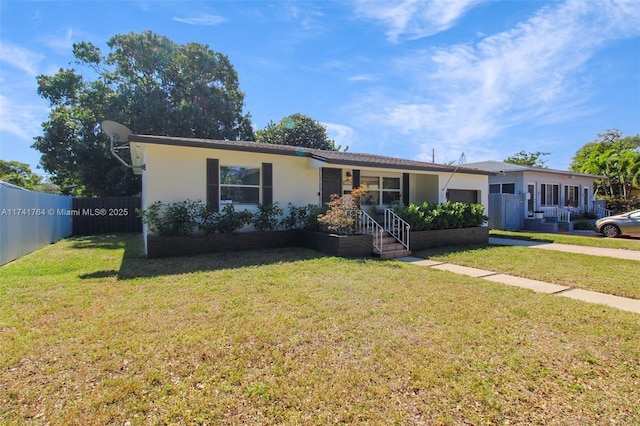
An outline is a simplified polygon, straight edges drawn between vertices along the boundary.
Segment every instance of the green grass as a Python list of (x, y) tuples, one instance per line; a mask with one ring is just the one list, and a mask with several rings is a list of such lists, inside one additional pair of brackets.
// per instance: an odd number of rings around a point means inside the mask
[(640, 299), (640, 285), (639, 280), (640, 262), (622, 259), (585, 255), (515, 246), (496, 246), (491, 245), (471, 247), (444, 247), (414, 252), (415, 256), (517, 276), (630, 298)]
[(633, 250), (640, 251), (640, 238), (636, 237), (606, 238), (602, 237), (597, 234), (589, 232), (584, 235), (556, 234), (516, 231), (490, 230), (490, 237), (507, 238), (511, 238), (558, 243), (607, 248)]
[(289, 249), (149, 260), (139, 258), (139, 240), (133, 235), (67, 239), (0, 267), (0, 424), (273, 424), (569, 424), (639, 424), (640, 321), (637, 314), (520, 289), (399, 262), (342, 259), (321, 256), (311, 250)]

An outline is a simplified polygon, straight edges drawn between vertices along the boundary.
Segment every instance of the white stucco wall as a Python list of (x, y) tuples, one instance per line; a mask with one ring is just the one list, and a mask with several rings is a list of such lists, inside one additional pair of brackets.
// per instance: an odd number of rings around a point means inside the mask
[(410, 188), (409, 192), (410, 198), (409, 202), (420, 204), (424, 202), (435, 203), (439, 203), (439, 181), (440, 179), (438, 175), (428, 174), (416, 174), (412, 173), (410, 176)]
[(165, 203), (180, 201), (187, 199), (206, 201), (207, 188), (206, 181), (206, 166), (208, 158), (218, 159), (221, 166), (261, 167), (262, 163), (273, 163), (273, 201), (279, 203), (284, 209), (289, 202), (297, 206), (302, 206), (312, 203), (319, 203), (319, 169), (309, 167), (309, 159), (304, 157), (284, 156), (202, 148), (165, 145), (145, 144), (145, 158), (146, 170), (143, 175), (143, 208), (157, 201)]
[(488, 193), (489, 183), (488, 176), (486, 175), (465, 174), (458, 172), (454, 174), (448, 173), (440, 173), (439, 176), (440, 183), (439, 188), (439, 202), (444, 204), (447, 200), (446, 195), (446, 190), (474, 190), (478, 191), (479, 197), (479, 203), (485, 206), (485, 211), (488, 211)]
[[(143, 175), (143, 209), (158, 200), (164, 203), (180, 201), (188, 199), (206, 201), (206, 163), (208, 158), (218, 159), (221, 166), (261, 167), (263, 162), (273, 163), (273, 201), (278, 202), (283, 209), (290, 203), (296, 206), (320, 203), (320, 168), (323, 164), (305, 157), (286, 156), (270, 154), (155, 144), (144, 144), (144, 154), (146, 169)], [(448, 173), (410, 172), (410, 202), (421, 202), (426, 201), (443, 203), (447, 201), (444, 188), (448, 181), (447, 189), (476, 190), (479, 195), (479, 202), (488, 208), (488, 176), (462, 173)], [(359, 168), (362, 176), (385, 176), (401, 178), (404, 171), (400, 171), (381, 168)], [(350, 166), (344, 166), (342, 170), (351, 170)], [(341, 167), (338, 165), (325, 165), (331, 167)]]

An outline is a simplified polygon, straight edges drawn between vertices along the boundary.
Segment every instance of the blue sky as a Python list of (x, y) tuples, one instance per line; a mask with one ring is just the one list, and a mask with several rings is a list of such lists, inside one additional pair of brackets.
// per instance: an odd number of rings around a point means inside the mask
[(241, 90), (245, 91), (245, 112), (251, 113), (255, 130), (292, 113), (303, 113), (326, 125), (330, 136), (352, 152), (363, 152), (430, 161), (435, 150), (435, 162), (457, 162), (463, 152), (468, 162), (503, 159), (520, 151), (548, 151), (547, 166), (565, 170), (576, 151), (608, 128), (618, 128), (628, 136), (640, 133), (640, 1), (493, 1), (471, 0), (449, 1), (183, 1), (30, 1), (0, 0), (0, 158), (37, 165), (40, 153), (30, 148), (49, 112), (48, 104), (36, 94), (36, 75), (53, 74), (61, 67), (71, 67), (73, 42), (90, 41), (108, 53), (107, 40), (115, 34), (152, 30), (178, 43), (198, 42), (227, 55), (239, 74)]

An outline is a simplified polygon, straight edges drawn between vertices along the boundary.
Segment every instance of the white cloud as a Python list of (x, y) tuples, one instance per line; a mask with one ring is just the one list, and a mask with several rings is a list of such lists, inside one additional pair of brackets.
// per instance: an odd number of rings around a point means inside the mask
[(320, 123), (326, 127), (329, 138), (334, 140), (336, 146), (341, 146), (343, 150), (353, 142), (355, 133), (352, 128), (344, 125), (332, 123)]
[(9, 42), (0, 40), (0, 62), (5, 63), (24, 72), (34, 77), (37, 73), (37, 66), (45, 57), (41, 54), (37, 53)]
[(41, 130), (40, 125), (42, 121), (42, 117), (46, 117), (47, 108), (23, 104), (19, 105), (13, 102), (3, 95), (0, 95), (0, 132), (5, 132), (13, 135), (20, 139), (30, 141), (35, 135), (40, 134)]
[(593, 2), (586, 0), (569, 2), (540, 10), (537, 14), (510, 30), (486, 37), (474, 44), (462, 44), (422, 51), (396, 61), (396, 69), (401, 78), (407, 78), (411, 92), (390, 93), (388, 89), (382, 89), (366, 97), (356, 108), (370, 123), (395, 129), (402, 135), (411, 135), (412, 140), (430, 140), (427, 154), (423, 146), (422, 156), (430, 158), (432, 145), (449, 152), (449, 159), (458, 157), (462, 151), (484, 152), (474, 142), (498, 137), (502, 131), (515, 125), (549, 123), (567, 120), (586, 114), (586, 102), (590, 96), (581, 76), (589, 72), (588, 61), (606, 45), (616, 39), (640, 35), (640, 2)]
[(70, 27), (55, 34), (50, 34), (46, 37), (41, 40), (44, 45), (49, 47), (53, 49), (62, 54), (67, 54), (72, 52), (73, 38), (74, 32)]
[(404, 0), (400, 2), (391, 0), (382, 2), (376, 1), (361, 0), (356, 3), (356, 12), (362, 17), (379, 21), (388, 27), (387, 36), (390, 41), (396, 42), (400, 36), (405, 36), (410, 39), (417, 39), (429, 36), (446, 30), (454, 25), (460, 17), (482, 0), (460, 0), (456, 1), (444, 0)]
[(214, 26), (222, 23), (227, 21), (224, 17), (217, 15), (204, 13), (202, 14), (193, 14), (188, 17), (174, 17), (173, 20), (179, 22), (191, 25)]
[(348, 81), (357, 82), (368, 82), (375, 81), (379, 79), (377, 75), (371, 74), (358, 74), (352, 76), (348, 78)]

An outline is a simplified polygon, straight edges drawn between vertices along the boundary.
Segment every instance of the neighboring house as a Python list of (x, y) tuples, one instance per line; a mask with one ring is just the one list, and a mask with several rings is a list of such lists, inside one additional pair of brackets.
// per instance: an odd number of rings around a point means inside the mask
[(291, 146), (239, 141), (225, 141), (141, 135), (128, 135), (134, 172), (142, 174), (142, 209), (157, 201), (165, 203), (188, 199), (204, 201), (214, 209), (219, 209), (228, 202), (255, 211), (258, 204), (271, 204), (277, 202), (286, 211), (287, 205), (303, 206), (328, 202), (332, 194), (347, 194), (353, 188), (361, 186), (366, 190), (366, 204), (370, 210), (398, 203), (423, 202), (442, 203), (448, 200), (480, 203), (488, 208), (488, 178), (492, 173), (481, 170), (443, 165), (375, 155), (319, 150)]
[(602, 176), (594, 175), (493, 161), (486, 161), (466, 164), (467, 167), (472, 167), (494, 173), (489, 178), (490, 208), (489, 206), (490, 227), (500, 229), (524, 229), (526, 225), (526, 219), (534, 219), (538, 211), (546, 218), (556, 218), (560, 222), (569, 222), (572, 215), (590, 212), (602, 217), (608, 213), (594, 205), (594, 179), (602, 179)]

